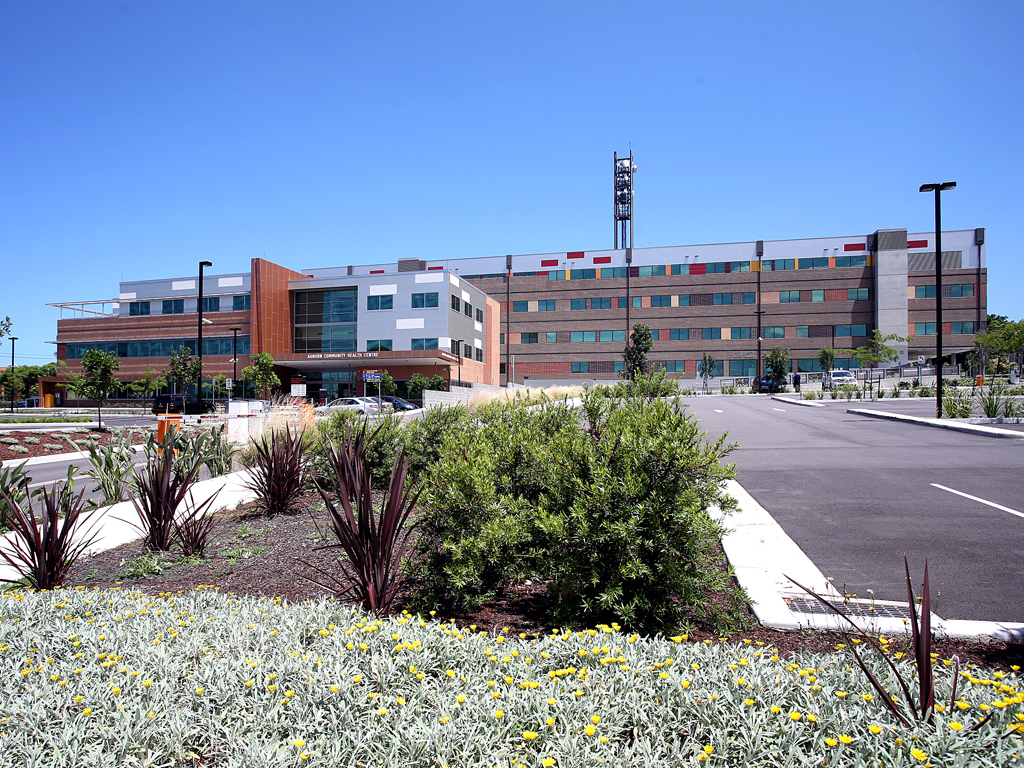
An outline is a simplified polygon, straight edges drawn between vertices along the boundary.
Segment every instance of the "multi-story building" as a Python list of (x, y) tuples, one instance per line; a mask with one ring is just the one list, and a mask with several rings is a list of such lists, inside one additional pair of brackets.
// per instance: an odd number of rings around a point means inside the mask
[[(909, 339), (896, 344), (903, 362), (934, 357), (936, 339), (934, 234), (894, 229), (858, 236), (438, 260), (402, 259), (399, 263), (293, 270), (254, 258), (250, 273), (208, 276), (204, 282), (204, 359), (208, 376), (233, 374), (232, 354), (237, 333), (239, 371), (252, 351), (272, 353), (283, 381), (305, 377), (308, 394), (319, 399), (362, 392), (361, 371), (385, 368), (400, 382), (419, 372), (456, 381), (497, 384), (510, 380), (616, 378), (631, 326), (642, 322), (654, 329), (653, 367), (678, 376), (694, 376), (701, 356), (709, 352), (718, 362), (718, 375), (754, 376), (758, 359), (777, 345), (789, 349), (794, 371), (816, 372), (819, 349), (863, 346), (874, 329)], [(196, 345), (198, 284), (192, 277), (122, 283), (118, 300), (55, 305), (82, 316), (58, 321), (58, 357), (73, 367), (87, 348), (115, 350), (122, 359), (120, 376), (136, 380), (147, 367), (162, 369), (174, 347)], [(984, 229), (943, 232), (943, 347), (946, 355), (966, 352), (987, 319)]]

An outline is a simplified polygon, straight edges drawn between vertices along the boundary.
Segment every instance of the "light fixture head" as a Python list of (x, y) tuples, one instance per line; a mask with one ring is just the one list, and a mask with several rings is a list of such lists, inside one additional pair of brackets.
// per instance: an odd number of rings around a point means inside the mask
[(212, 325), (213, 323), (212, 321), (207, 318), (203, 318), (202, 320), (202, 324), (205, 325)]

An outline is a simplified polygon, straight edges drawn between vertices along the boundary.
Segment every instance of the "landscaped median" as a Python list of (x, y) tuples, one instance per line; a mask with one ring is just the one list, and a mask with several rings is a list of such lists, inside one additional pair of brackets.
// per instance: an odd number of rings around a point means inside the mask
[[(755, 643), (691, 642), (686, 636), (641, 638), (606, 627), (540, 636), (510, 636), (404, 614), (381, 621), (330, 599), (297, 605), (220, 594), (214, 589), (153, 597), (136, 591), (78, 589), (40, 593), (20, 591), (0, 596), (0, 660), (4, 665), (0, 743), (3, 764), (20, 766), (153, 765), (289, 766), (293, 765), (446, 766), (882, 765), (1003, 766), (1020, 763), (1022, 721), (1019, 673), (961, 672), (952, 708), (953, 665), (948, 661), (936, 665), (937, 711), (931, 723), (905, 728), (889, 715), (862, 672), (843, 654), (782, 659), (769, 647)], [(898, 684), (879, 659), (867, 654), (869, 668), (893, 691)], [(906, 677), (914, 677), (909, 659), (892, 659)]]

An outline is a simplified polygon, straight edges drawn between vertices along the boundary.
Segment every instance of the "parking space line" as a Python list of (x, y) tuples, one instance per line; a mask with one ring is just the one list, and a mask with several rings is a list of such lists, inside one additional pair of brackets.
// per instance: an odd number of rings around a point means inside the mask
[(1017, 511), (993, 502), (985, 500), (975, 496), (950, 488), (937, 484), (931, 483), (932, 486), (940, 489), (972, 500), (998, 509), (1009, 513), (1019, 517), (1024, 518), (1024, 513)]
[(724, 411), (719, 409), (712, 409), (717, 413), (724, 413)]
[(786, 412), (786, 409), (774, 408), (773, 409), (773, 410), (781, 412)]

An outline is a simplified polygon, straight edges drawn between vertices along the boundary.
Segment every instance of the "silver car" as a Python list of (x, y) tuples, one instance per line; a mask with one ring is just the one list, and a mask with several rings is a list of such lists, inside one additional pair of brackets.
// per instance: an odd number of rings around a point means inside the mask
[(378, 415), (381, 411), (379, 407), (373, 399), (365, 397), (344, 397), (333, 400), (324, 405), (314, 408), (315, 415), (329, 415), (336, 410), (349, 410), (358, 412), (368, 415)]

